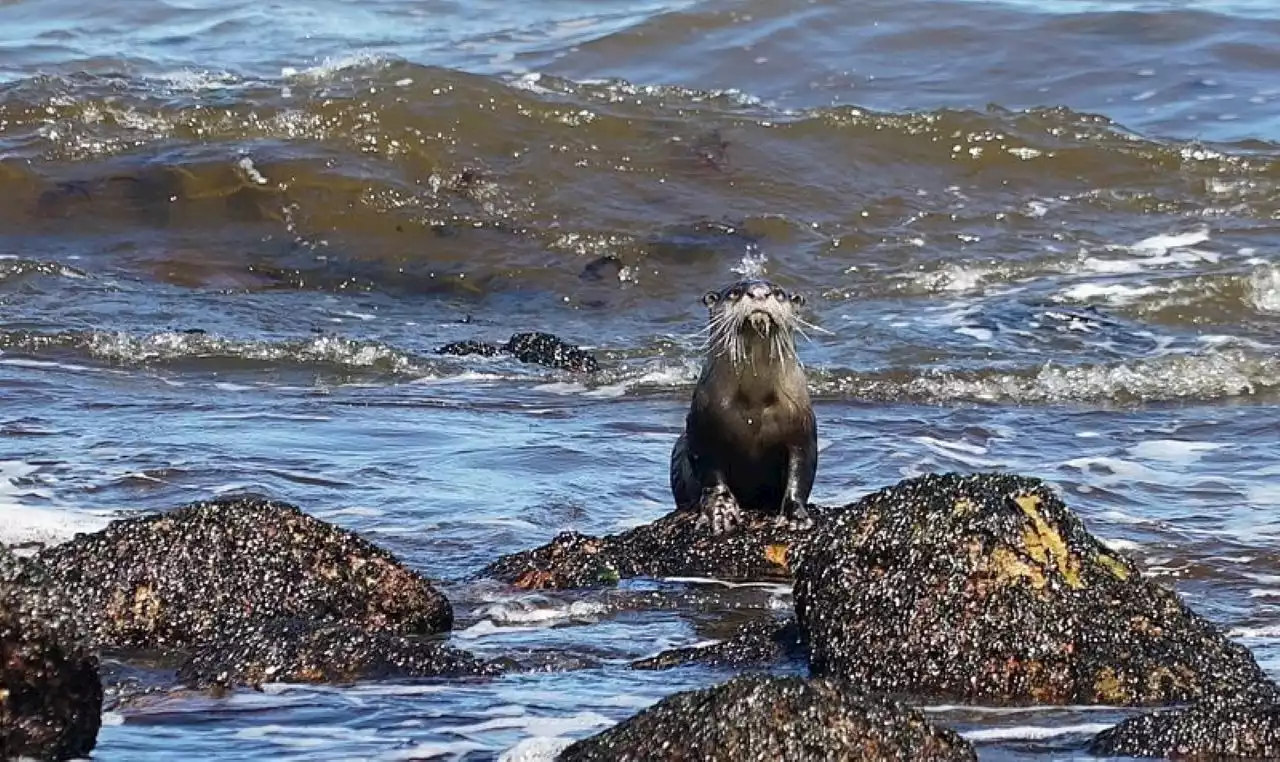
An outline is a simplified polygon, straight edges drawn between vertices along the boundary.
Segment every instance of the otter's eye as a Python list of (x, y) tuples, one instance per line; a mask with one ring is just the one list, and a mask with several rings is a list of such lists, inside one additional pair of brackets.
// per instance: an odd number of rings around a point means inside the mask
[(778, 300), (781, 301), (785, 301), (787, 298), (787, 294), (785, 290), (780, 287), (773, 289), (772, 295)]
[(729, 291), (727, 295), (730, 300), (735, 301), (739, 300), (743, 294), (742, 290), (738, 288), (734, 288)]
[(719, 294), (713, 291), (710, 291), (703, 295), (702, 301), (705, 307), (710, 307), (717, 303), (720, 299)]
[(797, 306), (804, 306), (806, 302), (805, 297), (801, 294), (798, 293), (791, 295), (790, 299), (793, 304)]

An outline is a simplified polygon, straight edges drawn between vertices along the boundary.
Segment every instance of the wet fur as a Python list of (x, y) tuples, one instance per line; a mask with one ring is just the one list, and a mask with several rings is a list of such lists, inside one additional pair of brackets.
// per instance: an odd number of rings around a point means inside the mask
[[(795, 354), (794, 335), (801, 322), (794, 313), (800, 304), (788, 294), (780, 300), (773, 296), (765, 305), (744, 295), (735, 304), (730, 297), (760, 283), (776, 294), (778, 287), (763, 281), (743, 281), (706, 297), (710, 304), (708, 352), (686, 419), (686, 428), (673, 447), (670, 472), (672, 492), (678, 508), (710, 511), (708, 492), (727, 489), (742, 512), (803, 521), (817, 466), (816, 425), (803, 370)], [(761, 305), (773, 317), (764, 336), (751, 325), (750, 312)]]

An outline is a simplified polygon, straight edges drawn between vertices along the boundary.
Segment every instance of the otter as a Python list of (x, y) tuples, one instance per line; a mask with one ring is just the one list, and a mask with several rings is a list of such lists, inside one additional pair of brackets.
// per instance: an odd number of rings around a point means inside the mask
[(685, 428), (672, 449), (669, 478), (677, 509), (701, 510), (698, 527), (709, 525), (712, 534), (719, 535), (746, 521), (744, 511), (776, 516), (778, 523), (800, 529), (811, 525), (806, 506), (817, 470), (817, 431), (805, 375), (796, 353), (795, 334), (807, 325), (797, 314), (805, 299), (766, 280), (747, 279), (704, 295), (702, 302), (709, 309), (707, 353), (686, 420)]

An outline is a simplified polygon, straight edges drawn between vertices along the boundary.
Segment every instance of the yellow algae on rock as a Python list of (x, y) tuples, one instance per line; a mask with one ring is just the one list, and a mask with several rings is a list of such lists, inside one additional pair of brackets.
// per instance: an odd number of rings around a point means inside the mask
[(1038, 509), (1040, 498), (1034, 495), (1022, 495), (1013, 499), (1032, 522), (1034, 526), (1023, 532), (1028, 553), (1037, 561), (1046, 566), (1050, 563), (1050, 554), (1058, 570), (1069, 586), (1075, 589), (1085, 587), (1080, 575), (1080, 560), (1070, 553), (1061, 535), (1043, 518)]

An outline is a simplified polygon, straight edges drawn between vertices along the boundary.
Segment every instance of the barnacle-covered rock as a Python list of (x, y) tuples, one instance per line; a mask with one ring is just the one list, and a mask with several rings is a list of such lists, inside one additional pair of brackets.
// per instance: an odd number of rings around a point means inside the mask
[(293, 619), (254, 623), (237, 623), (200, 645), (178, 670), (179, 679), (193, 687), (250, 685), (256, 686), (266, 682), (340, 683), (368, 680), (419, 677), (450, 677), (495, 675), (502, 672), (502, 667), (431, 640), (385, 632), (371, 632), (345, 625)]
[(1101, 545), (1054, 493), (1039, 480), (1005, 474), (945, 475), (913, 478), (869, 495), (819, 527), (800, 552), (794, 591), (797, 616), (810, 653), (811, 674), (844, 678), (873, 690), (957, 700), (1148, 705), (1201, 700), (1209, 697), (1272, 698), (1278, 691), (1244, 647), (1227, 639), (1219, 628), (1188, 609), (1175, 593), (1143, 578), (1132, 562)]
[(747, 675), (708, 689), (675, 694), (609, 730), (570, 745), (558, 756), (559, 762), (741, 762), (748, 759), (775, 762), (824, 762), (828, 760), (910, 760), (924, 762), (977, 760), (972, 747), (952, 731), (932, 725), (917, 711), (885, 698), (868, 696), (835, 681), (756, 675)]
[(404, 566), (390, 553), (347, 531), (309, 516), (293, 505), (253, 496), (241, 496), (194, 503), (166, 513), (116, 521), (104, 529), (42, 551), (38, 558), (48, 569), (51, 583), (68, 598), (68, 610), (101, 648), (181, 649), (197, 645), (236, 623), (296, 618), (344, 624), (368, 631), (429, 634), (449, 629), (453, 613), (447, 600), (425, 578)]
[(97, 656), (85, 648), (65, 602), (49, 591), (39, 567), (17, 558), (0, 545), (0, 759), (25, 758), (60, 760), (87, 756), (94, 748), (101, 721), (103, 693)]
[[(625, 578), (682, 576), (711, 577), (727, 580), (788, 580), (791, 575), (789, 553), (793, 545), (813, 531), (780, 526), (770, 517), (756, 517), (734, 532), (714, 536), (699, 524), (700, 512), (676, 510), (648, 524), (617, 534), (598, 538), (564, 531), (548, 544), (535, 549), (501, 557), (481, 573), (526, 589), (578, 588), (612, 585)], [(809, 512), (819, 523), (825, 515), (824, 509), (810, 505)]]
[(1090, 753), (1102, 756), (1214, 759), (1280, 759), (1280, 705), (1270, 703), (1208, 701), (1204, 704), (1185, 709), (1161, 711), (1132, 718), (1098, 734), (1090, 745)]

